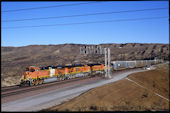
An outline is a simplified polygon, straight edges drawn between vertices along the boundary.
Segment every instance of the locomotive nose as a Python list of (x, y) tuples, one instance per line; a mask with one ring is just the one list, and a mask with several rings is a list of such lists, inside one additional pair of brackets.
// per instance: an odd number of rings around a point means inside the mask
[(29, 73), (30, 72), (25, 71), (27, 72), (23, 72), (22, 74), (22, 78), (25, 80), (27, 77)]

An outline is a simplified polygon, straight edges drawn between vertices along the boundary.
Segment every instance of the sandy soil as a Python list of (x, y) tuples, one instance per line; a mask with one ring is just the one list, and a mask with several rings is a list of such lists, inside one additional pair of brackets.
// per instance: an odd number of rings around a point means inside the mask
[(2, 79), (1, 77), (1, 87), (9, 86), (18, 85), (20, 84), (20, 81), (21, 77), (20, 76), (10, 77), (10, 76)]
[(169, 99), (169, 66), (168, 64), (160, 65), (154, 70), (152, 70), (145, 72), (141, 72), (132, 74), (128, 76), (128, 78), (136, 82), (142, 86), (148, 88), (146, 89), (141, 87), (130, 81), (126, 79), (123, 79), (119, 81), (102, 86), (88, 91), (88, 92), (84, 93), (77, 97), (67, 102), (65, 102), (57, 106), (52, 107), (47, 110), (48, 111), (126, 111), (130, 110), (137, 111), (150, 110), (154, 111), (165, 110), (169, 110), (169, 101), (164, 99), (160, 97), (153, 92), (155, 92), (159, 94), (164, 97)]

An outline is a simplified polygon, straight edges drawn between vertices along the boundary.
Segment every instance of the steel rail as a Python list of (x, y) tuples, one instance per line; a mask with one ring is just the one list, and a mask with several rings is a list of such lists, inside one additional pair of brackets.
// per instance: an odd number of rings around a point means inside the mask
[(53, 85), (57, 85), (58, 84), (59, 85), (60, 84), (74, 82), (72, 81), (84, 80), (86, 78), (91, 78), (91, 76), (87, 76), (85, 77), (76, 78), (72, 79), (69, 79), (61, 81), (53, 82), (42, 84), (36, 86), (28, 87), (24, 87), (24, 89), (22, 88), (21, 90), (9, 92), (7, 93), (1, 93), (1, 98), (10, 96), (15, 95), (26, 92), (34, 91), (35, 90), (42, 89), (53, 86)]

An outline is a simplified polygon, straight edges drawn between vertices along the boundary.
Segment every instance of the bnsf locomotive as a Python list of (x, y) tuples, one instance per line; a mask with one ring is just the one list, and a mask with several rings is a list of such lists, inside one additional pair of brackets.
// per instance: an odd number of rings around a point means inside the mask
[[(33, 66), (27, 67), (26, 68), (25, 72), (23, 72), (20, 85), (29, 85), (29, 86), (41, 84), (43, 83), (45, 79), (54, 78), (55, 78), (58, 80), (63, 80), (68, 79), (85, 76), (91, 76), (97, 73), (104, 73), (105, 67), (103, 64), (88, 64), (84, 65), (80, 65), (64, 66), (55, 66), (41, 67), (41, 68)], [(145, 67), (149, 65), (150, 65), (156, 64), (164, 61), (159, 60), (139, 60), (137, 61), (115, 61), (110, 64), (112, 64), (111, 69), (113, 71), (121, 70), (125, 69), (136, 68)]]
[(29, 85), (29, 86), (41, 84), (43, 83), (45, 79), (53, 78), (57, 78), (57, 80), (62, 80), (74, 78), (79, 77), (85, 76), (92, 75), (96, 73), (104, 73), (104, 70), (105, 68), (103, 64), (87, 64), (85, 65), (81, 65), (63, 66), (55, 66), (41, 67), (41, 68), (33, 66), (27, 67), (26, 68), (26, 69), (22, 74), (21, 82), (20, 85)]

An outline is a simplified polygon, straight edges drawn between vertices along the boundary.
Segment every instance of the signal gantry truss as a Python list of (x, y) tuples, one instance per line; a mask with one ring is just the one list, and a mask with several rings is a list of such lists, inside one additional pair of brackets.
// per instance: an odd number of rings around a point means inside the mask
[(91, 45), (93, 46), (86, 46), (80, 47), (80, 54), (89, 54), (93, 55), (98, 54), (104, 54), (105, 56), (105, 77), (108, 78), (106, 77), (111, 78), (110, 63), (110, 48), (103, 48), (100, 46), (94, 45), (96, 46)]

